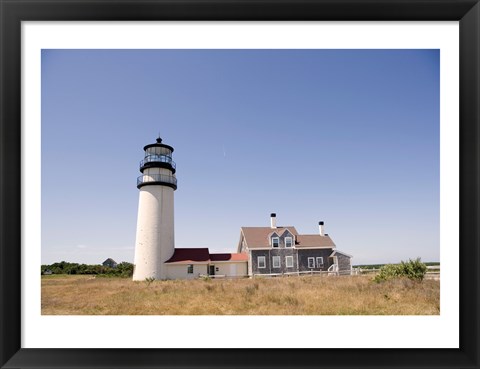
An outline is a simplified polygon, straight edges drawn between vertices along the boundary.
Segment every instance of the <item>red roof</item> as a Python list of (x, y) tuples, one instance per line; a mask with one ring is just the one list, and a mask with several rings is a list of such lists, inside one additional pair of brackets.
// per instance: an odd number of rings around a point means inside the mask
[(248, 261), (248, 255), (245, 253), (221, 253), (219, 254), (210, 254), (210, 260), (213, 261)]
[(209, 262), (210, 258), (209, 252), (208, 248), (175, 248), (173, 256), (168, 260), (167, 259), (166, 263), (177, 263), (177, 262), (181, 263), (204, 262)]
[(239, 262), (248, 261), (248, 254), (228, 253), (210, 254), (208, 248), (175, 248), (173, 256), (168, 260), (164, 263), (181, 263), (185, 264), (196, 263), (207, 263), (217, 261), (224, 261)]

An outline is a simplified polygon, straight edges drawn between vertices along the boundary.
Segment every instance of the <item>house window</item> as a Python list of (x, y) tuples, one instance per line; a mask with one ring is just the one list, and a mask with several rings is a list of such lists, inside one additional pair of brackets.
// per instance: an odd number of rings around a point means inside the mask
[(285, 247), (292, 247), (293, 243), (292, 237), (285, 237)]
[(280, 268), (281, 265), (280, 260), (280, 256), (273, 256), (272, 259), (272, 263), (274, 268)]
[(313, 257), (308, 257), (308, 268), (315, 268), (315, 258)]
[(317, 257), (316, 259), (317, 267), (323, 267), (323, 257)]
[(190, 263), (187, 267), (187, 273), (189, 274), (193, 274), (193, 265), (191, 264)]
[(277, 237), (273, 237), (272, 240), (272, 247), (279, 247), (279, 238)]
[(286, 256), (285, 260), (286, 264), (287, 269), (288, 268), (292, 268), (294, 266), (293, 263), (293, 256)]
[(259, 269), (262, 268), (266, 268), (266, 260), (265, 256), (259, 256), (257, 259), (257, 264)]

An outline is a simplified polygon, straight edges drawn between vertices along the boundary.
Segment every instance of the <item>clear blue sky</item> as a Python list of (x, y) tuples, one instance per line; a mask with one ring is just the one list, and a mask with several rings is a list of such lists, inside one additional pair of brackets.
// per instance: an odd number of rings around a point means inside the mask
[(179, 186), (175, 194), (175, 229), (176, 247), (209, 247), (212, 252), (235, 252), (241, 226), (268, 226), (270, 212), (277, 212), (277, 225), (294, 225), (300, 233), (313, 234), (318, 232), (318, 221), (325, 220), (325, 230), (341, 250), (354, 256), (353, 264), (401, 261), (419, 256), (425, 261), (439, 261), (439, 50), (42, 50), (42, 263), (65, 261), (96, 264), (110, 257), (116, 260), (133, 262), (138, 201), (137, 178), (144, 145), (154, 142), (160, 132), (165, 144), (173, 145)]

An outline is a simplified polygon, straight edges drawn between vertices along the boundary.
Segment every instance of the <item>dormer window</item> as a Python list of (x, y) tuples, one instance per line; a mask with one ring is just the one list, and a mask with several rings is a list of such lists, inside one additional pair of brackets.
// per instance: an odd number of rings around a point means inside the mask
[(285, 247), (292, 247), (293, 245), (293, 241), (292, 237), (285, 237)]
[(272, 247), (278, 248), (279, 246), (279, 237), (272, 237)]

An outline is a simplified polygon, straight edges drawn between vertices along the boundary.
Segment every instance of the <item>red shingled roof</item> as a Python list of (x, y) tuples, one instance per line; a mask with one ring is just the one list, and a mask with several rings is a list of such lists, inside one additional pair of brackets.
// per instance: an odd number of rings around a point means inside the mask
[(209, 262), (210, 258), (209, 252), (208, 248), (175, 248), (173, 256), (168, 260), (167, 259), (166, 263), (182, 263), (203, 262)]
[(173, 256), (168, 260), (164, 263), (180, 263), (184, 264), (197, 263), (206, 263), (218, 261), (224, 261), (239, 262), (248, 261), (248, 254), (230, 253), (209, 254), (209, 248), (175, 248)]
[(248, 261), (248, 255), (245, 253), (222, 253), (220, 254), (210, 254), (210, 260), (213, 261)]

